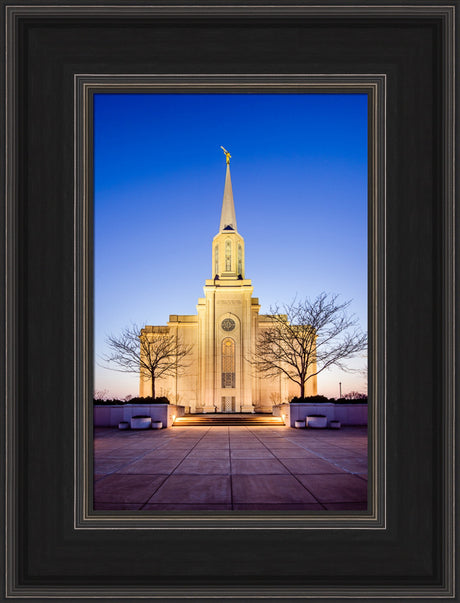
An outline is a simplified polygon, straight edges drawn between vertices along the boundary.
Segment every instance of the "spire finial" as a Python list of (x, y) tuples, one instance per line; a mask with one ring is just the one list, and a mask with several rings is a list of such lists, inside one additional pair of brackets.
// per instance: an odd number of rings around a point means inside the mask
[(225, 184), (224, 191), (220, 227), (220, 232), (227, 231), (237, 231), (236, 220), (233, 197), (229, 163), (230, 161), (230, 154), (223, 146), (222, 148), (226, 156), (227, 164), (226, 169)]
[(230, 162), (231, 155), (222, 145), (221, 148), (226, 156), (226, 162), (228, 166)]

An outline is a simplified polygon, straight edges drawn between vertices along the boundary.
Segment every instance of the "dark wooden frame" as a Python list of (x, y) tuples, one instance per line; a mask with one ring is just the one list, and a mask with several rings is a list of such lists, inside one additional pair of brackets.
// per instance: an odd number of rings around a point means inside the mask
[[(205, 6), (143, 3), (14, 3), (3, 0), (6, 131), (6, 152), (2, 172), (6, 193), (6, 220), (2, 234), (6, 252), (5, 341), (6, 378), (5, 449), (6, 454), (5, 589), (6, 597), (44, 599), (57, 597), (164, 598), (231, 598), (394, 597), (442, 598), (454, 596), (454, 351), (454, 253), (454, 98), (455, 2), (432, 5), (422, 1), (316, 5), (307, 1), (288, 5), (209, 3)], [(383, 271), (388, 294), (383, 323), (387, 354), (381, 372), (387, 390), (387, 413), (381, 436), (386, 437), (386, 512), (381, 524), (366, 528), (343, 524), (302, 525), (300, 530), (276, 522), (255, 530), (246, 524), (230, 531), (217, 516), (212, 529), (128, 526), (86, 530), (76, 519), (74, 480), (79, 449), (74, 450), (74, 393), (87, 391), (78, 364), (82, 342), (73, 336), (79, 319), (75, 294), (83, 263), (74, 274), (75, 242), (80, 234), (74, 209), (77, 166), (74, 162), (74, 77), (85, 73), (242, 74), (384, 74), (388, 82), (385, 228), (387, 232)], [(90, 300), (91, 290), (85, 290), (82, 299)]]

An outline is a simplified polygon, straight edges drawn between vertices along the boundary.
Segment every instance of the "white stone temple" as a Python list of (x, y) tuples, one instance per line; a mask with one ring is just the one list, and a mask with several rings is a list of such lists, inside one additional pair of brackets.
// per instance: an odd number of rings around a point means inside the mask
[[(270, 379), (257, 375), (248, 360), (251, 356), (259, 330), (270, 326), (271, 316), (259, 314), (260, 307), (258, 298), (252, 297), (253, 289), (251, 280), (245, 277), (245, 254), (244, 239), (238, 231), (233, 196), (229, 161), (230, 155), (226, 151), (227, 161), (225, 183), (219, 231), (212, 241), (212, 278), (205, 281), (203, 298), (198, 298), (197, 315), (170, 315), (167, 326), (144, 326), (142, 334), (165, 332), (176, 334), (181, 343), (194, 346), (186, 361), (187, 367), (174, 376), (162, 378), (155, 381), (156, 395), (166, 395), (171, 402), (186, 406), (186, 413), (213, 413), (217, 412), (234, 413), (271, 412), (273, 405), (288, 401), (298, 393), (298, 386), (283, 375)], [(318, 392), (316, 376), (307, 380), (305, 396), (314, 395)], [(151, 381), (140, 379), (140, 396), (149, 396), (151, 391)]]

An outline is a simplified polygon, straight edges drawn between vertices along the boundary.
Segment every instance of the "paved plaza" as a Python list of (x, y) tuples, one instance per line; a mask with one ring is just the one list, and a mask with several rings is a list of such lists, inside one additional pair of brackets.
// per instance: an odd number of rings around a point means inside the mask
[(362, 510), (367, 508), (367, 429), (363, 427), (343, 427), (339, 430), (323, 429), (293, 429), (288, 427), (252, 426), (174, 427), (161, 430), (121, 431), (115, 428), (96, 428), (94, 439), (94, 510), (103, 510)]

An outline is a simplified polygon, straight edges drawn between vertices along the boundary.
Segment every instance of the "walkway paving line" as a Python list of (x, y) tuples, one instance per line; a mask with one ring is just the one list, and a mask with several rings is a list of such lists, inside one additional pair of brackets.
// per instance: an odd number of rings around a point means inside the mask
[[(276, 457), (277, 459), (306, 491), (315, 499), (318, 504), (320, 504), (324, 511), (326, 508), (322, 502), (318, 500), (316, 496), (300, 481), (296, 475), (292, 473), (292, 471), (281, 461), (283, 460)], [(264, 442), (260, 440), (256, 434), (254, 434), (261, 444), (263, 444), (270, 452), (270, 449), (266, 446)]]

